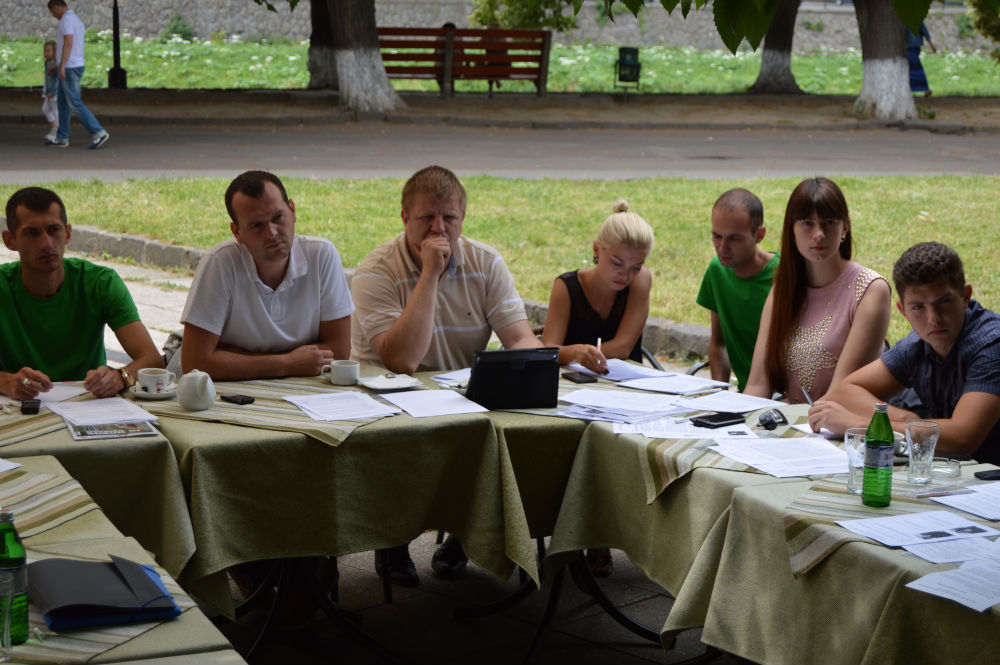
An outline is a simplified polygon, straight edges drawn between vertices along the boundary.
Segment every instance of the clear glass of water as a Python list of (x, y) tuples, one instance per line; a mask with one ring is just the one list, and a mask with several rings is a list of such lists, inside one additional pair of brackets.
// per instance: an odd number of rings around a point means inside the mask
[(912, 484), (928, 484), (932, 481), (934, 452), (939, 436), (939, 425), (936, 421), (915, 419), (908, 421), (906, 425), (906, 436), (908, 447), (909, 462), (908, 473), (908, 482)]
[(11, 609), (14, 592), (14, 573), (8, 570), (0, 570), (0, 662), (8, 662), (12, 660), (13, 655), (10, 631), (11, 621)]
[(845, 450), (848, 458), (848, 493), (860, 495), (862, 490), (864, 468), (865, 440), (867, 428), (861, 427), (859, 428), (849, 428), (845, 430), (844, 439)]

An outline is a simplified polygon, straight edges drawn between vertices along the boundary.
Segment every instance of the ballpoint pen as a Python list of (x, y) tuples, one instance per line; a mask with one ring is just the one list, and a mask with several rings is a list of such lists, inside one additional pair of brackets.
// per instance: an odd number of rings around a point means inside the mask
[(809, 394), (804, 387), (800, 386), (802, 393), (805, 397), (806, 400), (810, 406), (813, 406), (813, 401)]

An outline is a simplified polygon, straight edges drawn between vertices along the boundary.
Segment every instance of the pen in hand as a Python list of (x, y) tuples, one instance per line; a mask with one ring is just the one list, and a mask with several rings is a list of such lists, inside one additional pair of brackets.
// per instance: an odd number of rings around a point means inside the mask
[[(599, 352), (601, 352), (602, 338), (598, 337), (596, 341), (596, 347)], [(603, 373), (607, 375), (608, 372), (607, 368), (605, 368)]]
[(813, 406), (813, 401), (808, 392), (807, 392), (805, 388), (800, 386), (803, 395), (810, 406)]

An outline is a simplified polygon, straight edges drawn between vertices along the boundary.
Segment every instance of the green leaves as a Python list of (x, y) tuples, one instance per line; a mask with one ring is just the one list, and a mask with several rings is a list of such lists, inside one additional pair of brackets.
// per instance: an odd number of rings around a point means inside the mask
[(892, 0), (892, 4), (895, 11), (904, 24), (915, 34), (919, 34), (919, 29), (921, 24), (929, 11), (932, 0)]
[(725, 45), (731, 52), (735, 53), (743, 39), (747, 40), (753, 50), (756, 50), (767, 31), (778, 4), (778, 0), (716, 0), (713, 4), (713, 13), (717, 30)]

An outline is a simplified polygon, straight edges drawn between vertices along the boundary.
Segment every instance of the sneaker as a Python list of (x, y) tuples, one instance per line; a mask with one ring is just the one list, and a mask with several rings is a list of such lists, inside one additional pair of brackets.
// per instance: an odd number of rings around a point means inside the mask
[(90, 144), (89, 149), (99, 149), (106, 143), (110, 136), (108, 132), (102, 130), (102, 132), (94, 135), (91, 145)]
[(435, 576), (441, 579), (452, 580), (460, 576), (468, 563), (468, 559), (459, 541), (453, 534), (449, 534), (444, 543), (437, 549), (432, 558), (432, 566)]
[(64, 139), (54, 138), (55, 139), (46, 141), (44, 145), (48, 147), (52, 147), (65, 148), (69, 146), (69, 143), (68, 139)]
[(55, 141), (57, 137), (58, 129), (51, 129), (47, 135), (46, 133), (45, 139), (47, 143)]

